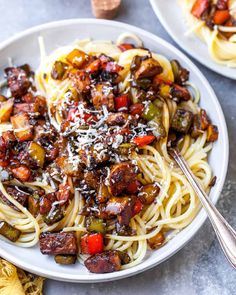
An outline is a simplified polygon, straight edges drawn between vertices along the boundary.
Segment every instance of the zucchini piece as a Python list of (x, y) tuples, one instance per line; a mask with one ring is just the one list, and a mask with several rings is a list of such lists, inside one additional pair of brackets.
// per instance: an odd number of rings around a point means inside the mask
[(147, 78), (142, 78), (144, 79), (140, 79), (135, 81), (136, 87), (138, 87), (144, 90), (146, 90), (150, 87), (152, 82), (151, 81), (151, 80)]
[(51, 209), (47, 215), (42, 217), (44, 221), (47, 225), (51, 225), (61, 220), (64, 216), (63, 212), (60, 206), (57, 204), (58, 205), (53, 205)]
[(65, 63), (60, 61), (55, 61), (55, 62), (52, 69), (51, 73), (51, 77), (56, 80), (62, 80), (65, 74), (68, 67), (68, 64)]
[(9, 240), (13, 242), (16, 242), (20, 236), (21, 235), (21, 231), (18, 229), (14, 227), (5, 221), (0, 221), (0, 234), (2, 235)]
[(76, 263), (77, 257), (76, 255), (65, 255), (59, 254), (55, 256), (54, 255), (54, 259), (57, 264), (67, 265), (74, 264)]
[(100, 219), (92, 216), (89, 216), (86, 220), (86, 229), (91, 232), (94, 232), (105, 233), (106, 229), (106, 225), (103, 220), (104, 219)]
[(130, 257), (126, 252), (120, 251), (119, 250), (117, 251), (120, 258), (121, 262), (122, 265), (127, 264), (131, 261)]
[(152, 120), (154, 117), (158, 116), (158, 115), (160, 111), (160, 110), (156, 105), (151, 102), (145, 107), (145, 108), (143, 112), (142, 117), (148, 121)]

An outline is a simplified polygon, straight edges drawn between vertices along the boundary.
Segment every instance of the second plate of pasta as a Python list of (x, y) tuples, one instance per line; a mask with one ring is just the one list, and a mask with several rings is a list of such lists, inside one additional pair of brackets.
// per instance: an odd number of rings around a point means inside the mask
[(236, 80), (236, 60), (235, 25), (234, 18), (235, 20), (235, 1), (229, 1), (226, 7), (217, 7), (216, 5), (217, 1), (205, 1), (205, 11), (198, 11), (197, 2), (201, 2), (201, 1), (187, 0), (182, 1), (174, 0), (170, 1), (150, 0), (151, 5), (159, 20), (163, 26), (178, 45), (182, 47), (186, 52), (205, 66), (222, 75)]

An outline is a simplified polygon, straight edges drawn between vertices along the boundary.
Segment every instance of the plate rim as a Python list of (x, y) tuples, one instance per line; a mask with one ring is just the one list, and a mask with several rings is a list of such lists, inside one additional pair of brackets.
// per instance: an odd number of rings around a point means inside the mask
[[(235, 74), (234, 76), (229, 73), (224, 73), (223, 74), (222, 69), (226, 68), (227, 69), (229, 67), (225, 66), (221, 66), (217, 63), (213, 61), (209, 54), (210, 63), (205, 58), (200, 55), (200, 56), (197, 54), (191, 49), (182, 41), (177, 36), (168, 24), (168, 23), (165, 19), (164, 15), (162, 14), (160, 9), (158, 7), (158, 0), (149, 0), (152, 8), (156, 16), (165, 30), (174, 41), (174, 42), (180, 46), (182, 50), (188, 54), (193, 58), (202, 64), (202, 65), (216, 73), (224, 77), (229, 78), (233, 80), (236, 80), (236, 67), (235, 70)], [(196, 35), (196, 37), (199, 41), (200, 42), (206, 45), (206, 44), (201, 41)], [(208, 51), (207, 45), (205, 50)]]
[[(205, 77), (193, 62), (183, 53), (173, 45), (161, 38), (145, 30), (135, 26), (122, 22), (106, 20), (102, 20), (87, 18), (81, 19), (69, 19), (50, 22), (35, 26), (18, 33), (6, 40), (0, 43), (0, 50), (23, 37), (40, 31), (46, 29), (53, 29), (53, 28), (67, 25), (86, 24), (86, 23), (93, 24), (98, 24), (112, 26), (118, 28), (132, 31), (138, 34), (145, 35), (156, 43), (160, 42), (164, 46), (178, 54), (184, 61), (190, 64), (194, 72), (205, 86), (209, 92), (215, 104), (217, 113), (220, 119), (223, 132), (222, 136), (223, 148), (223, 163), (222, 176), (218, 183), (219, 191), (214, 193), (219, 195), (216, 197), (215, 204), (218, 200), (223, 187), (227, 172), (229, 156), (229, 145), (228, 132), (223, 111), (217, 98), (210, 84)], [(53, 271), (42, 269), (41, 267), (33, 266), (10, 254), (6, 251), (0, 248), (0, 255), (17, 266), (32, 273), (52, 279), (63, 281), (79, 283), (92, 283), (109, 281), (113, 281), (135, 275), (151, 268), (159, 264), (168, 259), (185, 246), (196, 234), (208, 217), (202, 208), (197, 215), (200, 214), (198, 222), (194, 226), (183, 238), (180, 245), (174, 246), (158, 257), (157, 261), (145, 263), (145, 261), (131, 268), (117, 272), (105, 274), (83, 274), (85, 275), (62, 274), (58, 271)]]

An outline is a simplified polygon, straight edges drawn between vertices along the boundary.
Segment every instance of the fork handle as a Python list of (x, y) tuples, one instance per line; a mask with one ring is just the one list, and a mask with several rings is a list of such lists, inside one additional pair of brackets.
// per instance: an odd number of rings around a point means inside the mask
[(170, 153), (181, 169), (187, 178), (189, 182), (198, 196), (202, 204), (205, 209), (212, 224), (214, 230), (216, 234), (221, 245), (223, 251), (226, 257), (233, 267), (236, 269), (236, 233), (232, 227), (229, 224), (220, 213), (207, 195), (203, 190), (196, 178), (193, 174), (188, 165), (182, 156), (178, 152), (176, 149), (170, 149)]

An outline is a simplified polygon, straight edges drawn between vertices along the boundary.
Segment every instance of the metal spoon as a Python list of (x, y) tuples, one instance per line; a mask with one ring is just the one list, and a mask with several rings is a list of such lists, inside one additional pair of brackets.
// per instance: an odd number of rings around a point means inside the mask
[(186, 177), (191, 185), (198, 196), (202, 204), (206, 211), (214, 229), (219, 241), (223, 251), (226, 257), (233, 267), (236, 269), (236, 233), (233, 229), (219, 212), (215, 206), (205, 192), (204, 192), (196, 178), (193, 174), (184, 158), (182, 157), (176, 148), (169, 148), (168, 151), (173, 158), (176, 162)]

